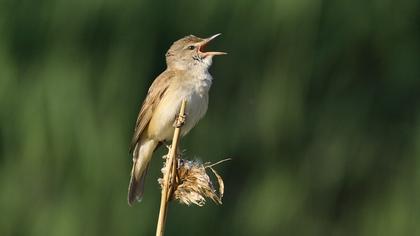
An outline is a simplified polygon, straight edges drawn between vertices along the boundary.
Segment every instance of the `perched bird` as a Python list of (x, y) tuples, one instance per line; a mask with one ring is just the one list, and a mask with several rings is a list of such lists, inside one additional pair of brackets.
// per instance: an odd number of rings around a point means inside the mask
[(138, 116), (131, 144), (130, 152), (132, 153), (133, 163), (128, 191), (128, 203), (131, 207), (135, 200), (140, 201), (143, 195), (145, 176), (153, 153), (160, 143), (171, 140), (174, 132), (173, 126), (177, 115), (179, 111), (182, 100), (186, 100), (187, 104), (186, 109), (186, 119), (181, 131), (182, 136), (188, 133), (206, 113), (208, 105), (208, 95), (212, 82), (212, 77), (207, 70), (211, 66), (213, 56), (227, 54), (223, 52), (205, 52), (204, 47), (212, 40), (221, 34), (218, 34), (204, 39), (191, 35), (174, 42), (165, 55), (167, 67), (165, 71), (158, 76), (153, 82), (143, 103)]

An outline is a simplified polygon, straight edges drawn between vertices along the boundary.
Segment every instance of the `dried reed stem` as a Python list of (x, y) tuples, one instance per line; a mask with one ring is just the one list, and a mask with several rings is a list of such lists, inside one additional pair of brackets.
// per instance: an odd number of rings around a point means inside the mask
[[(156, 236), (163, 236), (165, 227), (167, 213), (168, 203), (170, 196), (171, 192), (170, 179), (170, 175), (172, 178), (176, 178), (176, 152), (179, 140), (180, 133), (180, 129), (183, 124), (183, 118), (185, 118), (185, 110), (186, 102), (187, 101), (183, 100), (181, 106), (178, 118), (176, 120), (176, 125), (173, 138), (172, 144), (167, 157), (166, 162), (166, 170), (164, 174), (160, 208), (159, 216), (157, 225)], [(174, 183), (174, 181), (171, 182)]]

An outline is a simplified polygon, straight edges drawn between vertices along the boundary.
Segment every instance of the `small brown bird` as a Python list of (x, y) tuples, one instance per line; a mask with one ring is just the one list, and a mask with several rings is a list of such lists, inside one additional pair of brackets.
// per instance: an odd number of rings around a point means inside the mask
[(166, 54), (166, 59), (167, 69), (155, 79), (148, 91), (147, 96), (143, 103), (139, 114), (137, 120), (131, 144), (131, 148), (133, 164), (128, 191), (128, 204), (131, 206), (135, 200), (140, 201), (143, 195), (145, 176), (153, 153), (159, 144), (172, 138), (174, 130), (173, 126), (177, 115), (179, 111), (182, 100), (186, 99), (187, 103), (186, 110), (186, 120), (181, 130), (182, 137), (189, 132), (206, 113), (208, 105), (208, 93), (212, 83), (212, 77), (207, 70), (211, 66), (213, 56), (227, 54), (223, 52), (204, 52), (203, 50), (206, 45), (220, 34), (215, 35), (204, 39), (191, 35), (174, 42)]

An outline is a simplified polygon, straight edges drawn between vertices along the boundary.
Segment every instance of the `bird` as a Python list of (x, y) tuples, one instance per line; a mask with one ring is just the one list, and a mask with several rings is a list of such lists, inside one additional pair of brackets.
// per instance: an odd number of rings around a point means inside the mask
[(160, 144), (164, 143), (171, 140), (174, 132), (174, 124), (181, 105), (181, 101), (185, 100), (187, 105), (185, 110), (186, 118), (181, 130), (181, 136), (186, 135), (198, 122), (207, 112), (209, 96), (209, 92), (213, 79), (208, 70), (212, 64), (213, 56), (228, 54), (224, 52), (210, 51), (204, 50), (208, 43), (220, 35), (219, 33), (207, 38), (200, 38), (193, 35), (186, 36), (174, 42), (165, 55), (167, 68), (152, 83), (143, 102), (138, 116), (136, 122), (130, 148), (130, 152), (132, 155), (132, 165), (131, 176), (128, 189), (128, 205), (131, 206), (136, 202), (140, 202), (143, 198), (145, 179), (150, 161), (154, 152)]

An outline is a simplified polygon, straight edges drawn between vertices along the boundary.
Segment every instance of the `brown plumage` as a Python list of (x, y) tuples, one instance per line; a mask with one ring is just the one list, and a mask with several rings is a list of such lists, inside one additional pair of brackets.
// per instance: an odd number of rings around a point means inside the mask
[(130, 151), (133, 156), (133, 164), (128, 192), (128, 204), (132, 205), (135, 200), (140, 201), (143, 195), (144, 187), (144, 181), (149, 163), (153, 153), (159, 143), (171, 139), (174, 131), (172, 126), (179, 109), (182, 99), (187, 100), (187, 108), (186, 110), (187, 118), (185, 123), (181, 130), (182, 136), (189, 132), (205, 114), (207, 110), (208, 100), (208, 92), (211, 86), (212, 78), (208, 71), (214, 55), (221, 55), (226, 54), (221, 52), (202, 52), (204, 46), (218, 35), (203, 39), (190, 35), (175, 42), (170, 48), (166, 54), (167, 69), (155, 79), (148, 91), (146, 98), (142, 105), (137, 119), (133, 137), (131, 143)]

